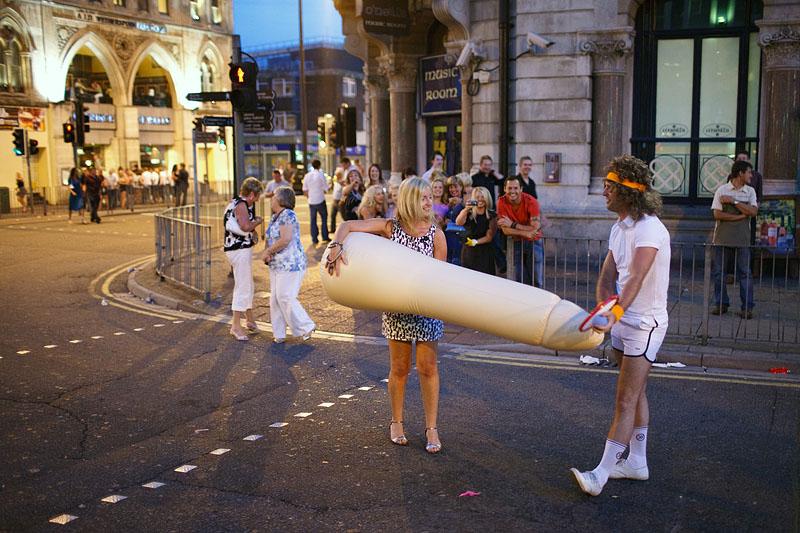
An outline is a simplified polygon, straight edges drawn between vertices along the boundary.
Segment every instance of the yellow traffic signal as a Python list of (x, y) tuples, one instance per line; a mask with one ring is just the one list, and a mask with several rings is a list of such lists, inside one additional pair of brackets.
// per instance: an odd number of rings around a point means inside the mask
[(243, 84), (244, 84), (245, 80), (245, 74), (244, 70), (241, 66), (239, 67), (238, 67), (236, 71), (236, 75), (238, 80), (238, 83)]

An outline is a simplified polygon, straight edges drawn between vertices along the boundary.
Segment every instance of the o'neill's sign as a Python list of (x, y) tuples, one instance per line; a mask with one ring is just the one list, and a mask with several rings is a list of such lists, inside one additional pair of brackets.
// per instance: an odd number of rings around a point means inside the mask
[(461, 109), (461, 83), (459, 69), (453, 64), (447, 62), (444, 55), (422, 58), (420, 62), (420, 88), (419, 92), (421, 113), (423, 116), (430, 115), (459, 113)]

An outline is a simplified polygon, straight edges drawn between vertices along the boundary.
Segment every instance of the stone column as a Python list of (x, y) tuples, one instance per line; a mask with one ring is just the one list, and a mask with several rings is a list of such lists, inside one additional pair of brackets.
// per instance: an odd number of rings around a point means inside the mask
[(778, 22), (760, 21), (759, 45), (763, 48), (762, 86), (764, 102), (761, 119), (763, 135), (759, 143), (760, 159), (763, 163), (764, 194), (792, 194), (800, 192), (798, 181), (798, 155), (800, 147), (800, 24), (796, 21), (790, 25)]
[(392, 53), (378, 58), (381, 72), (388, 78), (391, 146), (391, 169), (393, 177), (400, 174), (404, 168), (411, 167), (416, 168), (416, 149), (417, 145), (415, 112), (416, 108), (416, 96), (417, 56)]
[(590, 193), (602, 194), (602, 180), (606, 164), (614, 157), (626, 152), (623, 136), (624, 81), (626, 56), (632, 48), (633, 32), (628, 30), (616, 30), (612, 32), (600, 33), (587, 36), (579, 45), (582, 52), (591, 55), (593, 80), (592, 99), (592, 140)]
[(387, 81), (385, 77), (374, 75), (367, 75), (365, 79), (369, 100), (370, 122), (369, 126), (370, 148), (370, 163), (378, 164), (382, 170), (387, 171), (391, 170), (391, 155), (390, 151), (392, 136), (390, 125), (390, 101)]

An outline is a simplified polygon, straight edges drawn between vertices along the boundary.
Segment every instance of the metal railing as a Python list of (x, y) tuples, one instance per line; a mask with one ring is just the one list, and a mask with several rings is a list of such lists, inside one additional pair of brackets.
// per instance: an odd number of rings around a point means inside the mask
[[(218, 242), (214, 237), (214, 224), (194, 223), (195, 217), (194, 206), (184, 206), (169, 209), (154, 215), (156, 259), (155, 268), (158, 275), (202, 294), (205, 301), (209, 303), (211, 292), (211, 250)], [(202, 215), (204, 210), (210, 210), (212, 206), (202, 206), (200, 216), (201, 221), (210, 217)]]
[[(800, 275), (798, 271), (798, 260), (763, 247), (749, 247), (752, 290), (752, 302), (746, 290), (740, 292), (741, 284), (748, 281), (739, 273), (739, 259), (732, 249), (709, 244), (672, 242), (668, 304), (669, 320), (668, 335), (707, 344), (711, 341), (715, 344), (767, 350), (800, 353)], [(507, 239), (507, 278), (514, 279), (526, 266), (530, 269), (525, 278), (541, 281), (541, 287), (590, 310), (595, 304), (595, 287), (608, 247), (606, 240), (554, 238), (544, 238), (541, 257), (537, 264), (536, 253), (526, 253), (514, 261), (513, 240)], [(718, 254), (722, 265), (716, 288), (727, 287), (731, 309), (722, 314), (711, 314), (715, 301), (714, 258)], [(752, 318), (745, 318), (739, 310), (752, 307)]]

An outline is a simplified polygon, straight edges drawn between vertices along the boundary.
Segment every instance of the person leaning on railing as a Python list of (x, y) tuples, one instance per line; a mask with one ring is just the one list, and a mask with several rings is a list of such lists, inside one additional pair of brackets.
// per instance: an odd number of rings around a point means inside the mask
[[(224, 252), (234, 272), (234, 287), (231, 307), (233, 312), (233, 318), (230, 332), (238, 341), (245, 341), (249, 339), (241, 324), (241, 318), (244, 313), (248, 330), (256, 333), (257, 327), (252, 311), (254, 288), (252, 269), (252, 248), (257, 242), (257, 235), (254, 231), (263, 221), (262, 217), (255, 215), (255, 205), (263, 189), (262, 184), (255, 178), (250, 177), (244, 180), (240, 188), (239, 194), (227, 207), (223, 217), (223, 224), (225, 228)], [(232, 217), (235, 218), (238, 228), (228, 220)]]

